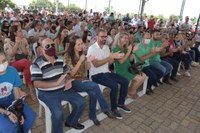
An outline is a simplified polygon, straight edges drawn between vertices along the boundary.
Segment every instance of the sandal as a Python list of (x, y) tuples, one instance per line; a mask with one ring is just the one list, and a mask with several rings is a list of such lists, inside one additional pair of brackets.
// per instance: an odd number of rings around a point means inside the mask
[(135, 100), (139, 98), (139, 96), (136, 92), (135, 94), (129, 94), (131, 98)]

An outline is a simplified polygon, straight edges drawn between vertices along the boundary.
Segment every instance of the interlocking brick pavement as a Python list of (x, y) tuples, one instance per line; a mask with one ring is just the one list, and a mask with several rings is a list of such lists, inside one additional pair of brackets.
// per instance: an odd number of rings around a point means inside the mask
[[(121, 115), (122, 114), (123, 118), (122, 120), (112, 119), (106, 118), (101, 121), (101, 126), (98, 127), (94, 125), (87, 129), (82, 132), (87, 133), (100, 133), (104, 132), (109, 133), (200, 133), (200, 72), (200, 67), (196, 67), (191, 70), (192, 77), (190, 78), (182, 76), (178, 77), (180, 82), (176, 83), (174, 81), (172, 86), (168, 85), (161, 85), (153, 90), (156, 92), (151, 96), (145, 95), (141, 97), (135, 101), (128, 104), (128, 107), (132, 109), (132, 112), (128, 114), (120, 110)], [(43, 112), (42, 118), (37, 118), (36, 122), (32, 130), (32, 133), (45, 133), (45, 118), (44, 111)], [(33, 108), (36, 113), (38, 113), (38, 103), (30, 101), (30, 98), (27, 98), (27, 102)], [(88, 117), (88, 102), (87, 103), (86, 110), (81, 118), (81, 122), (87, 121)], [(107, 88), (104, 94), (109, 102), (109, 91)], [(68, 108), (64, 108), (64, 112), (66, 116), (69, 113)], [(70, 129), (65, 127), (64, 130), (66, 131)], [(87, 97), (86, 100), (89, 101)], [(97, 112), (100, 113), (100, 111)]]

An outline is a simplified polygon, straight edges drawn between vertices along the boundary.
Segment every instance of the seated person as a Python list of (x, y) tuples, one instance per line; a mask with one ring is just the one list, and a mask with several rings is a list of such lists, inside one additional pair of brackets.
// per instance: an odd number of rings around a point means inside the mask
[(132, 81), (131, 84), (131, 89), (129, 90), (129, 94), (131, 97), (131, 98), (135, 99), (139, 97), (137, 94), (137, 89), (142, 85), (146, 78), (146, 75), (143, 73), (139, 74), (133, 74), (128, 71), (128, 70), (131, 65), (131, 63), (129, 62), (133, 61), (135, 51), (137, 51), (139, 47), (137, 46), (139, 45), (133, 47), (131, 43), (127, 48), (127, 45), (129, 41), (129, 37), (127, 33), (120, 33), (118, 40), (117, 39), (118, 44), (113, 48), (113, 52), (117, 52), (120, 51), (126, 55), (123, 58), (115, 60), (114, 65), (115, 63), (115, 72), (120, 75), (123, 76), (129, 80), (129, 82)]
[[(109, 113), (109, 107), (105, 99), (104, 98), (102, 93), (98, 85), (94, 82), (86, 79), (86, 67), (90, 68), (89, 67), (89, 63), (86, 62), (86, 59), (85, 55), (83, 53), (83, 46), (82, 44), (83, 42), (81, 38), (77, 36), (75, 36), (70, 38), (70, 42), (66, 56), (66, 64), (70, 66), (71, 68), (70, 73), (71, 77), (75, 79), (72, 83), (72, 89), (73, 89), (78, 92), (87, 92), (90, 98), (89, 117), (94, 123), (96, 126), (100, 125), (100, 123), (96, 116), (96, 105), (97, 101), (98, 101), (103, 112), (109, 117), (114, 118), (114, 117), (110, 111)], [(91, 56), (87, 59), (89, 62), (93, 61), (94, 57), (95, 56)], [(87, 67), (86, 65), (87, 63)]]
[(71, 84), (73, 80), (74, 79), (67, 79), (67, 82), (66, 79), (67, 74), (69, 71), (69, 69), (62, 59), (60, 59), (56, 56), (55, 45), (53, 41), (51, 39), (47, 38), (42, 41), (41, 49), (42, 53), (42, 56), (39, 56), (33, 63), (31, 67), (31, 77), (34, 85), (38, 90), (38, 98), (45, 103), (50, 110), (51, 112), (52, 129), (52, 133), (63, 133), (63, 120), (64, 120), (62, 107), (61, 102), (62, 101), (68, 101), (72, 105), (73, 109), (71, 113), (65, 121), (65, 126), (72, 127), (79, 130), (84, 128), (84, 125), (78, 123), (78, 120), (82, 114), (84, 110), (85, 106), (85, 99), (72, 89), (71, 88)]
[[(118, 110), (116, 109), (118, 108), (122, 109), (124, 112), (129, 113), (132, 111), (125, 105), (125, 100), (127, 95), (128, 87), (128, 80), (120, 75), (109, 71), (109, 64), (112, 64), (114, 61), (114, 59), (118, 59), (123, 57), (125, 55), (118, 52), (114, 53), (110, 53), (110, 51), (108, 45), (106, 45), (107, 32), (103, 29), (99, 29), (99, 31), (97, 33), (97, 42), (89, 47), (87, 54), (87, 57), (91, 56), (95, 56), (95, 58), (90, 64), (91, 66), (89, 70), (90, 74), (92, 80), (97, 83), (109, 87), (107, 88), (111, 89), (110, 93), (111, 105), (111, 109), (115, 118), (120, 119), (122, 119), (122, 117)], [(119, 86), (117, 85), (120, 85), (119, 98), (117, 102)]]
[(146, 94), (151, 95), (149, 94), (154, 93), (152, 89), (153, 84), (156, 88), (158, 86), (157, 83), (163, 75), (162, 73), (158, 71), (153, 67), (151, 66), (149, 62), (149, 58), (153, 57), (156, 53), (156, 50), (153, 48), (149, 46), (150, 41), (151, 41), (150, 37), (150, 33), (149, 33), (145, 31), (143, 35), (142, 36), (142, 42), (139, 43), (139, 49), (135, 52), (134, 56), (135, 60), (135, 62), (144, 62), (143, 67), (143, 72), (149, 77), (148, 79), (147, 90)]
[[(150, 47), (155, 49), (156, 50), (156, 54), (155, 52), (154, 56), (150, 57), (150, 60), (149, 61), (151, 66), (153, 67), (158, 71), (163, 74), (163, 82), (167, 84), (171, 85), (173, 84), (169, 82), (170, 75), (172, 71), (173, 67), (171, 64), (163, 60), (161, 60), (160, 55), (160, 53), (165, 49), (163, 48), (167, 47), (168, 43), (162, 43), (160, 40), (160, 31), (158, 30), (153, 30), (152, 33), (152, 38), (149, 44)], [(157, 82), (161, 83), (160, 81)]]
[(23, 84), (22, 83), (16, 69), (11, 66), (8, 66), (8, 62), (6, 58), (6, 56), (4, 52), (0, 51), (0, 90), (1, 88), (0, 95), (0, 132), (3, 133), (18, 133), (20, 130), (21, 125), (23, 128), (24, 133), (28, 133), (28, 132), (31, 128), (33, 125), (35, 121), (36, 115), (28, 105), (24, 104), (23, 111), (23, 116), (21, 116), (21, 121), (18, 120), (17, 116), (13, 113), (9, 111), (6, 110), (7, 107), (11, 105), (14, 100), (19, 98), (19, 97), (24, 95), (25, 93), (21, 91), (19, 87)]

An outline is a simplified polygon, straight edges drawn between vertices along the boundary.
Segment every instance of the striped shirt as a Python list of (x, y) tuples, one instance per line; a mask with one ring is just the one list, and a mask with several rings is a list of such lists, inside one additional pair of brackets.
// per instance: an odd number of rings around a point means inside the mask
[[(58, 80), (62, 74), (67, 73), (69, 72), (69, 68), (63, 61), (63, 59), (60, 59), (56, 56), (53, 64), (47, 60), (44, 56), (40, 56), (34, 61), (31, 67), (31, 80), (34, 81), (40, 80), (41, 81), (50, 82), (54, 82)], [(46, 91), (52, 91), (62, 89), (64, 89), (65, 83), (65, 81), (63, 81), (59, 86), (47, 88), (38, 88), (39, 90)]]

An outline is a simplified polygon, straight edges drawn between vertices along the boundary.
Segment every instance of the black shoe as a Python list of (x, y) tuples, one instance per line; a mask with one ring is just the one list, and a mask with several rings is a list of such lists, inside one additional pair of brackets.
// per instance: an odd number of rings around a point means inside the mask
[(147, 95), (151, 95), (151, 93), (148, 89), (146, 92)]
[(95, 119), (97, 120), (92, 120), (94, 124), (94, 125), (99, 126), (101, 125), (99, 120)]
[(113, 119), (114, 118), (116, 117), (112, 114), (112, 112), (107, 111), (103, 113), (106, 114), (108, 117)]
[(158, 84), (156, 83), (153, 85), (156, 87), (158, 87)]
[(154, 93), (154, 92), (151, 88), (149, 89), (150, 93)]
[(118, 105), (118, 108), (122, 110), (127, 113), (131, 113), (131, 110), (124, 105)]
[(164, 84), (160, 81), (156, 81), (160, 84), (162, 85)]
[(65, 121), (65, 126), (74, 128), (75, 129), (80, 130), (84, 129), (84, 125), (83, 125), (79, 123), (78, 123), (75, 125), (71, 125), (66, 122)]
[(172, 81), (177, 82), (179, 81), (175, 78), (170, 78)]
[(172, 85), (172, 83), (170, 83), (167, 79), (166, 81), (162, 81), (165, 83), (169, 85)]
[(120, 113), (119, 113), (117, 109), (116, 109), (112, 111), (114, 116), (115, 116), (116, 119), (122, 119), (122, 117)]

